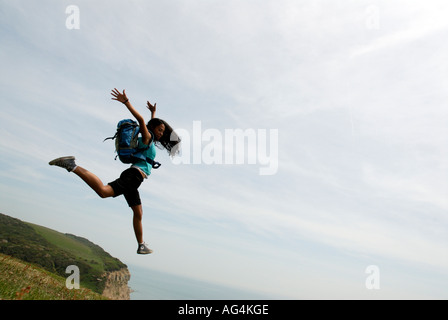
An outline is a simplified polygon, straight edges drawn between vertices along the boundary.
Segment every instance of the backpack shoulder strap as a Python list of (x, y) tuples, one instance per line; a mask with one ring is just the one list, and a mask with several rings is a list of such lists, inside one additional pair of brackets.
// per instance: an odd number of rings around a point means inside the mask
[(157, 169), (161, 166), (161, 163), (158, 162), (153, 160), (154, 159), (146, 158), (146, 160), (150, 165), (151, 163), (152, 168)]
[[(148, 163), (152, 165), (152, 168), (157, 169), (162, 165), (159, 162), (155, 161), (154, 160), (147, 157), (146, 160)], [(152, 131), (148, 130), (151, 135), (151, 139), (148, 144), (148, 149), (150, 145), (155, 142), (154, 135), (154, 133)]]

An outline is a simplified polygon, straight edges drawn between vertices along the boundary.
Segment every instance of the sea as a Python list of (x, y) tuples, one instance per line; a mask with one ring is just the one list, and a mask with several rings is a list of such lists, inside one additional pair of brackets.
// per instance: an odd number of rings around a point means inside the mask
[(261, 300), (272, 299), (272, 297), (255, 292), (247, 291), (227, 286), (216, 284), (176, 275), (138, 266), (128, 265), (128, 268), (131, 274), (131, 278), (128, 284), (132, 291), (130, 295), (130, 300)]

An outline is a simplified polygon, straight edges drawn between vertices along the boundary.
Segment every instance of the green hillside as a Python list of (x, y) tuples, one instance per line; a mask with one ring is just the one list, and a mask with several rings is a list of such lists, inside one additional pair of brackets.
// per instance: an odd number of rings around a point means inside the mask
[(48, 271), (56, 274), (64, 278), (68, 276), (65, 272), (68, 265), (75, 265), (79, 268), (81, 277), (81, 286), (92, 290), (98, 293), (102, 293), (104, 289), (105, 283), (103, 276), (105, 272), (119, 270), (126, 267), (121, 261), (113, 257), (98, 246), (86, 239), (69, 234), (64, 234), (48, 228), (29, 223), (23, 222), (20, 220), (0, 213), (0, 253), (15, 257), (25, 262), (37, 265)]
[(107, 300), (105, 297), (88, 289), (82, 288), (75, 290), (70, 290), (66, 288), (66, 280), (65, 278), (49, 272), (37, 266), (0, 253), (0, 299), (13, 300)]

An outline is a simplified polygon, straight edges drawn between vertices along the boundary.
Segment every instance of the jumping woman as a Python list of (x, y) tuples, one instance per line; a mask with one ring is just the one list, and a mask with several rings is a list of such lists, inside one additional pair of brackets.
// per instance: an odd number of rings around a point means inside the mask
[[(143, 236), (142, 217), (143, 213), (141, 201), (138, 189), (141, 184), (151, 173), (152, 165), (148, 161), (142, 160), (133, 163), (130, 168), (123, 171), (118, 179), (105, 185), (96, 175), (75, 163), (75, 157), (69, 156), (55, 159), (49, 162), (49, 164), (64, 168), (69, 172), (73, 172), (79, 177), (102, 198), (115, 197), (123, 194), (133, 213), (133, 226), (138, 245), (137, 254), (149, 254), (153, 252), (143, 240)], [(113, 97), (112, 99), (123, 103), (138, 122), (140, 129), (141, 137), (138, 138), (139, 148), (145, 149), (143, 152), (145, 156), (153, 161), (156, 155), (156, 151), (155, 144), (162, 148), (166, 149), (170, 155), (174, 155), (178, 152), (180, 139), (170, 126), (163, 120), (155, 118), (156, 104), (152, 105), (148, 100), (147, 106), (151, 113), (151, 119), (146, 125), (144, 119), (131, 104), (126, 95), (125, 90), (121, 93), (115, 88), (111, 93)]]

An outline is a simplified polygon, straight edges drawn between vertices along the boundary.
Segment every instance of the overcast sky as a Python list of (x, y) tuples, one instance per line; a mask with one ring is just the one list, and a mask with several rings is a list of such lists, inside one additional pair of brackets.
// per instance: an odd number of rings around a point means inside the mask
[[(448, 125), (448, 44), (447, 1), (326, 1), (272, 0), (107, 1), (0, 1), (1, 114), (0, 119), (0, 212), (28, 221), (88, 238), (127, 264), (136, 264), (180, 275), (264, 293), (273, 298), (447, 299), (448, 280)], [(200, 141), (199, 151), (209, 146), (225, 153), (239, 151), (224, 139), (226, 130), (253, 130), (259, 143), (265, 131), (267, 154), (277, 149), (278, 168), (271, 175), (261, 175), (260, 143), (247, 145), (244, 164), (173, 163), (164, 150), (158, 150), (158, 160), (163, 164), (140, 187), (143, 204), (144, 239), (155, 252), (150, 256), (137, 256), (131, 212), (123, 198), (99, 199), (77, 176), (47, 165), (55, 156), (76, 155), (77, 163), (97, 174), (106, 183), (116, 179), (127, 166), (114, 159), (114, 143), (102, 140), (114, 134), (117, 121), (131, 116), (122, 105), (110, 99), (111, 88), (125, 89), (131, 101), (148, 120), (145, 101), (157, 102), (157, 115), (185, 134), (184, 141)], [(366, 288), (366, 267), (375, 265), (380, 273), (380, 289)], [(69, 4), (79, 8), (79, 29), (69, 29), (73, 12), (65, 13)], [(256, 156), (256, 164), (246, 161), (251, 154)], [(271, 132), (278, 132), (278, 139), (269, 139)]]

